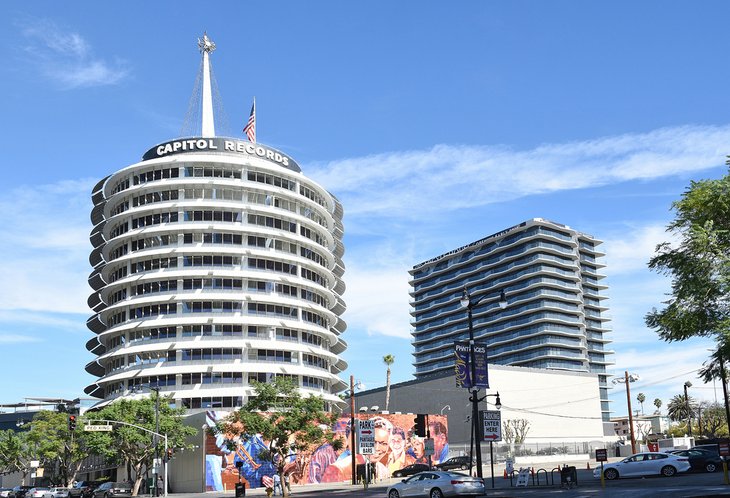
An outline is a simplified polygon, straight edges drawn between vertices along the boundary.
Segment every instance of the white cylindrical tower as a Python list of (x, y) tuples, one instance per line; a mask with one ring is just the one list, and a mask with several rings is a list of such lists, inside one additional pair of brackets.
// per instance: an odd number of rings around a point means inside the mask
[(342, 319), (344, 283), (342, 206), (335, 197), (302, 174), (295, 160), (274, 148), (233, 138), (201, 136), (174, 140), (155, 146), (145, 153), (141, 161), (116, 172), (98, 183), (93, 192), (91, 272), (89, 282), (93, 290), (88, 302), (94, 313), (86, 324), (95, 334), (86, 347), (97, 356), (85, 369), (99, 379), (85, 389), (87, 394), (107, 400), (132, 394), (137, 386), (159, 387), (163, 394), (172, 394), (178, 405), (193, 409), (239, 408), (253, 391), (252, 381), (266, 382), (276, 376), (291, 377), (304, 393), (321, 394), (331, 406), (341, 401), (336, 394), (346, 386), (337, 376), (347, 365), (339, 356), (347, 347), (341, 336), (346, 327)]

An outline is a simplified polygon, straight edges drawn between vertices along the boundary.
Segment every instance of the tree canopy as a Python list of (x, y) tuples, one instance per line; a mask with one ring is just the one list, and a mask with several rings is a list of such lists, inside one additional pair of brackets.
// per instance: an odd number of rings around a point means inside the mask
[[(152, 468), (155, 455), (155, 437), (148, 431), (155, 431), (156, 425), (155, 409), (157, 393), (150, 397), (142, 399), (121, 399), (110, 404), (101, 410), (86, 415), (85, 421), (104, 420), (116, 421), (143, 427), (146, 431), (132, 426), (121, 424), (115, 426), (113, 432), (93, 432), (86, 435), (88, 446), (97, 453), (110, 458), (116, 458), (120, 464), (127, 464), (133, 469), (136, 477), (133, 494), (137, 494), (146, 469)], [(168, 448), (175, 450), (190, 448), (185, 439), (197, 433), (197, 429), (183, 424), (184, 409), (170, 407), (170, 398), (160, 397), (159, 410), (160, 433), (168, 436)], [(159, 456), (163, 457), (164, 441), (160, 437), (159, 446)]]
[(646, 324), (667, 341), (679, 341), (694, 337), (715, 337), (721, 345), (730, 340), (730, 172), (720, 179), (693, 181), (680, 199), (671, 205), (677, 216), (666, 229), (678, 238), (676, 246), (666, 242), (659, 245), (649, 263), (650, 268), (671, 278), (672, 293), (662, 310), (654, 309), (646, 315)]
[[(259, 433), (264, 440), (269, 441), (270, 449), (268, 453), (259, 453), (260, 457), (270, 459), (276, 466), (282, 482), (284, 482), (284, 465), (286, 457), (301, 452), (309, 452), (324, 444), (331, 444), (333, 451), (339, 451), (344, 445), (331, 429), (337, 418), (337, 414), (329, 414), (324, 411), (325, 404), (321, 396), (303, 396), (292, 381), (284, 377), (277, 377), (270, 383), (254, 383), (255, 393), (241, 409), (231, 414), (211, 429), (215, 433), (224, 433), (229, 439), (236, 436), (248, 441)], [(288, 497), (288, 490), (284, 487), (283, 491)]]

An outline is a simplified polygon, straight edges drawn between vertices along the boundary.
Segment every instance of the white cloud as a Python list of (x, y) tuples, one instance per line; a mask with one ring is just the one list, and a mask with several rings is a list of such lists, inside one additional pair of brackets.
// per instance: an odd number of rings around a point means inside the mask
[(730, 126), (684, 126), (657, 130), (646, 133), (606, 137), (589, 141), (542, 145), (531, 150), (517, 151), (502, 147), (437, 145), (429, 150), (386, 153), (307, 166), (306, 172), (337, 195), (342, 201), (350, 218), (381, 216), (417, 219), (425, 215), (500, 202), (530, 195), (598, 186), (632, 180), (655, 178), (707, 169), (724, 163), (727, 143), (730, 143)]
[(404, 269), (396, 267), (380, 268), (355, 267), (348, 268), (346, 276), (347, 288), (346, 300), (348, 308), (344, 317), (348, 324), (348, 328), (366, 332), (370, 335), (376, 334), (401, 338), (411, 338), (409, 294), (408, 275)]
[(35, 342), (39, 342), (40, 338), (23, 335), (13, 334), (0, 333), (0, 344), (5, 345), (22, 343)]
[(58, 82), (62, 87), (67, 89), (115, 84), (127, 77), (129, 73), (126, 62), (122, 60), (116, 60), (111, 62), (95, 57), (89, 44), (80, 34), (72, 32), (65, 32), (58, 26), (49, 20), (36, 20), (22, 26), (22, 34), (26, 40), (25, 52), (29, 60), (35, 63), (43, 74), (47, 77)]
[(666, 224), (651, 224), (640, 226), (629, 226), (621, 233), (607, 234), (603, 248), (607, 254), (608, 274), (613, 275), (632, 273), (638, 271), (648, 271), (648, 262), (655, 253), (656, 246), (661, 243), (666, 242), (672, 243), (676, 241), (676, 236), (666, 231)]
[[(91, 248), (88, 238), (91, 227), (89, 216), (91, 208), (90, 192), (95, 182), (88, 180), (20, 188), (0, 193), (0, 210), (4, 215), (4, 222), (0, 227), (0, 237), (4, 242), (0, 247), (0, 258), (4, 263), (4, 281), (9, 284), (0, 287), (0, 310), (29, 310), (41, 314), (50, 312), (91, 314), (85, 302), (90, 292), (87, 282), (87, 276), (91, 270), (87, 259)], [(24, 320), (39, 320), (37, 315), (25, 316)]]

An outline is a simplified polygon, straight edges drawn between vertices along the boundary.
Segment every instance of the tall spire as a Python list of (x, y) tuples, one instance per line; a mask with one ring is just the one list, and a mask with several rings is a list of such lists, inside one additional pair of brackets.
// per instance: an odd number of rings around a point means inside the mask
[(216, 45), (207, 36), (205, 32), (203, 38), (198, 40), (198, 45), (199, 49), (203, 55), (203, 77), (202, 100), (202, 137), (215, 137), (215, 130), (213, 109), (211, 83), (209, 54), (216, 49)]

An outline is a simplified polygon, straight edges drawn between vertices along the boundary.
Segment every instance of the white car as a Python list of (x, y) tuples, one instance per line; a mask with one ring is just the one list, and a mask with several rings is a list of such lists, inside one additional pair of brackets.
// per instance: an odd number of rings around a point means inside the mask
[(28, 490), (25, 495), (25, 498), (44, 498), (44, 494), (49, 491), (49, 488), (45, 487), (35, 487)]
[(425, 471), (414, 475), (387, 488), (387, 498), (404, 498), (408, 497), (439, 498), (470, 495), (484, 495), (485, 487), (483, 479), (454, 472), (442, 471)]
[[(688, 458), (670, 454), (658, 452), (647, 452), (632, 455), (620, 461), (609, 463), (603, 465), (603, 474), (605, 478), (610, 480), (622, 477), (661, 476), (669, 477), (682, 472), (687, 472), (691, 466)], [(597, 466), (593, 471), (594, 478), (600, 478), (601, 474), (601, 467)]]
[(69, 492), (68, 488), (64, 487), (51, 487), (43, 496), (43, 498), (69, 498)]

